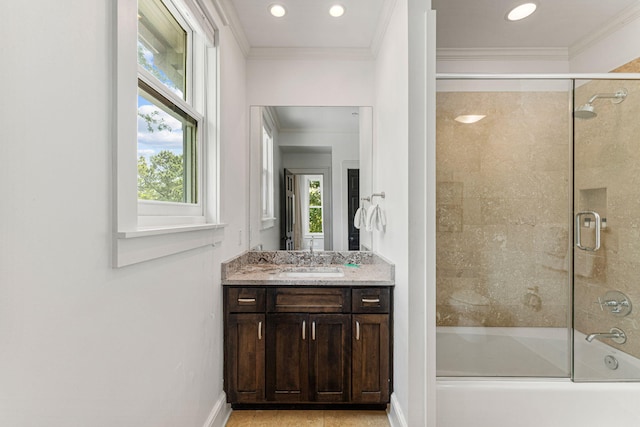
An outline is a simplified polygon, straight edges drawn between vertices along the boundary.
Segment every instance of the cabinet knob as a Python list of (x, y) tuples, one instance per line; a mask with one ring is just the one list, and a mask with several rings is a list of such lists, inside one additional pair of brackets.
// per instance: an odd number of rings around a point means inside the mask
[(315, 323), (317, 322), (313, 321), (312, 324), (312, 340), (316, 341), (315, 340), (316, 338)]
[(255, 303), (256, 301), (256, 299), (254, 298), (239, 298), (237, 299), (238, 303)]
[(359, 321), (356, 321), (356, 340), (360, 340), (360, 325)]
[(259, 321), (258, 324), (258, 339), (261, 340), (262, 340), (262, 321)]
[(303, 321), (302, 324), (302, 340), (305, 340), (306, 338), (305, 334), (306, 326), (306, 321)]
[(380, 303), (380, 299), (378, 298), (362, 298), (362, 303)]

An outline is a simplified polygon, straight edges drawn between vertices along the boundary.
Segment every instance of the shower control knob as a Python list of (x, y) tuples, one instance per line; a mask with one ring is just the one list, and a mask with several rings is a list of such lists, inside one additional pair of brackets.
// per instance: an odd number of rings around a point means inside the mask
[(609, 291), (604, 295), (604, 300), (598, 296), (598, 301), (596, 302), (600, 307), (603, 312), (606, 306), (612, 314), (616, 316), (621, 317), (626, 316), (631, 313), (632, 309), (632, 305), (630, 301), (626, 295), (621, 292), (617, 291)]

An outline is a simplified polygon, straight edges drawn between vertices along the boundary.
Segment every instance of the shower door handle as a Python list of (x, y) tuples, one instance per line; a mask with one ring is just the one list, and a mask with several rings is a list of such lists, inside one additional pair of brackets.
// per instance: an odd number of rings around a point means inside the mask
[[(582, 250), (587, 251), (594, 252), (600, 249), (601, 235), (601, 227), (602, 223), (600, 215), (594, 211), (583, 211), (577, 213), (575, 217), (575, 242), (577, 247)], [(582, 245), (581, 239), (582, 217), (586, 215), (592, 215), (595, 219), (595, 243), (594, 247), (588, 247)]]

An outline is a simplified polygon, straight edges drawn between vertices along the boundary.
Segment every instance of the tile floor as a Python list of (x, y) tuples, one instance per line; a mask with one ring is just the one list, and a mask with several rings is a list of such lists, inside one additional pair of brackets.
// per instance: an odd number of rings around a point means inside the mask
[(234, 410), (231, 415), (225, 427), (389, 427), (386, 411), (330, 410)]

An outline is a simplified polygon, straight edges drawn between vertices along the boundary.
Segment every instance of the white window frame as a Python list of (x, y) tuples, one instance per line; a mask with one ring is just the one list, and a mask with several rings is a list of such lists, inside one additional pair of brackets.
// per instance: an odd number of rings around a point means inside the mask
[(183, 217), (181, 221), (185, 221), (188, 217), (193, 223), (204, 223), (204, 205), (202, 201), (203, 191), (203, 163), (202, 158), (205, 153), (205, 144), (203, 144), (203, 133), (204, 116), (198, 112), (191, 106), (176, 96), (163, 85), (158, 83), (156, 79), (147, 71), (139, 65), (138, 72), (138, 78), (157, 92), (166, 97), (173, 103), (197, 122), (196, 145), (196, 167), (198, 171), (197, 178), (197, 186), (196, 203), (182, 203), (162, 201), (144, 200), (138, 199), (138, 226), (155, 225), (163, 223), (171, 223), (174, 217)]
[[(160, 0), (186, 33), (186, 41), (185, 100), (173, 92), (138, 63), (138, 78), (194, 119), (197, 123), (196, 146), (197, 190), (196, 203), (185, 203), (144, 200), (138, 199), (138, 225), (142, 227), (183, 222), (197, 224), (205, 223), (204, 212), (204, 205), (202, 201), (203, 189), (203, 163), (201, 158), (205, 154), (205, 144), (203, 144), (203, 129), (204, 125), (203, 106), (207, 96), (203, 83), (205, 79), (196, 79), (195, 63), (198, 58), (207, 53), (200, 49), (200, 42), (192, 27), (172, 0)], [(198, 73), (206, 73), (206, 68), (200, 68)], [(188, 10), (185, 5), (181, 5), (183, 10)]]
[[(261, 163), (260, 167), (261, 171), (261, 221), (263, 230), (269, 228), (274, 227), (276, 222), (274, 197), (275, 193), (274, 149), (275, 142), (274, 139), (274, 122), (270, 114), (268, 109), (264, 109), (262, 114), (261, 137)], [(265, 133), (270, 137), (266, 141), (264, 135)], [(264, 167), (266, 162), (267, 168)]]
[(187, 80), (193, 83), (185, 86), (186, 102), (177, 96), (170, 99), (197, 121), (198, 165), (198, 190), (197, 203), (192, 204), (146, 201), (138, 201), (137, 174), (137, 110), (138, 78), (163, 95), (170, 91), (149, 73), (138, 65), (137, 56), (137, 0), (117, 0), (117, 25), (115, 49), (115, 112), (114, 135), (116, 139), (114, 154), (114, 240), (112, 266), (121, 267), (209, 245), (215, 246), (222, 241), (224, 224), (219, 221), (219, 54), (216, 44), (217, 31), (213, 14), (202, 0), (161, 0), (187, 32), (192, 52), (191, 58), (187, 55)]

